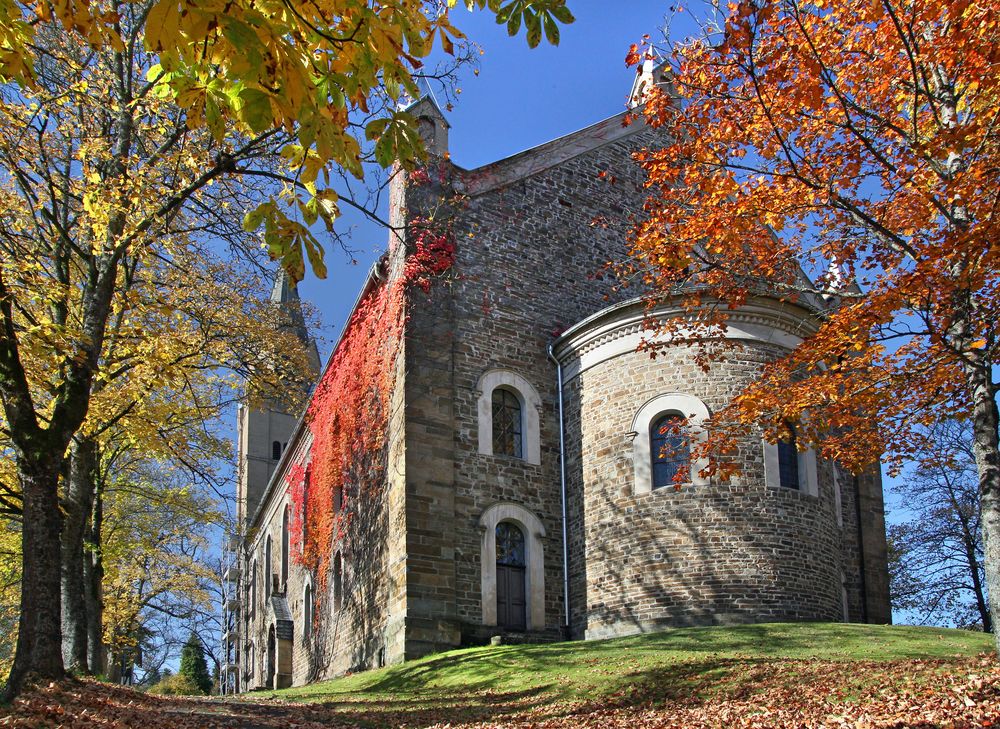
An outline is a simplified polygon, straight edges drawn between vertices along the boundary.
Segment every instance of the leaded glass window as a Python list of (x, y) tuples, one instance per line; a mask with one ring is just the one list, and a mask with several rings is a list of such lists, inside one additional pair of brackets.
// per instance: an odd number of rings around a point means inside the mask
[(520, 528), (511, 522), (500, 522), (496, 528), (496, 558), (497, 564), (518, 567), (524, 567), (526, 563), (525, 556), (525, 540), (524, 535)]
[(798, 466), (798, 451), (794, 426), (788, 424), (789, 434), (787, 438), (778, 441), (777, 445), (778, 461), (779, 483), (781, 487), (798, 490), (800, 488)]
[(517, 396), (509, 390), (502, 388), (496, 388), (492, 395), (493, 453), (497, 455), (506, 455), (523, 458), (522, 413), (521, 403)]
[(650, 439), (652, 467), (652, 489), (657, 489), (676, 484), (677, 474), (690, 468), (690, 448), (682, 430), (686, 419), (678, 413), (668, 413), (654, 419), (650, 431)]
[(303, 636), (306, 641), (311, 637), (313, 617), (313, 596), (311, 586), (307, 584), (304, 589), (303, 612)]

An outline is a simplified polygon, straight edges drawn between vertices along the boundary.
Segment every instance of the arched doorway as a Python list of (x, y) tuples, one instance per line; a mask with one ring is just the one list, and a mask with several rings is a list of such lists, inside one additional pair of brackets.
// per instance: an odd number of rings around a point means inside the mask
[(274, 682), (276, 667), (276, 643), (274, 626), (271, 625), (268, 632), (267, 647), (266, 674), (266, 688), (275, 689)]
[(526, 613), (525, 569), (526, 563), (524, 532), (514, 523), (504, 521), (496, 525), (496, 575), (497, 621), (498, 626), (514, 630), (525, 630), (527, 626)]

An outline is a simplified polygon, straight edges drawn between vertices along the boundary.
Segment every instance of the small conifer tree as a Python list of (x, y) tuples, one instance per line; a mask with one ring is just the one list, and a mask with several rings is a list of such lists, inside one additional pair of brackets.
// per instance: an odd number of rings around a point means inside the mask
[(179, 674), (189, 678), (206, 694), (210, 693), (212, 686), (212, 680), (209, 674), (202, 643), (198, 636), (192, 633), (182, 650), (179, 670)]

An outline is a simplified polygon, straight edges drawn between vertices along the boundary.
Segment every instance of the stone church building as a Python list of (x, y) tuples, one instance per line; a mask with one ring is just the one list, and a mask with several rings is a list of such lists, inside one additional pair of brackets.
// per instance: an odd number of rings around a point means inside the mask
[[(644, 175), (630, 156), (657, 139), (641, 121), (623, 126), (624, 113), (502, 160), (466, 171), (448, 157), (448, 122), (427, 97), (412, 106), (433, 155), (433, 181), (418, 186), (407, 175), (397, 175), (391, 193), (391, 221), (400, 226), (445, 195), (461, 194), (464, 203), (451, 217), (457, 253), (447, 281), (407, 301), (407, 319), (391, 396), (385, 482), (363, 515), (367, 546), (339, 542), (321, 600), (316, 576), (289, 559), (290, 498), (285, 478), (290, 467), (310, 461), (310, 432), (298, 414), (241, 407), (239, 415), (239, 565), (226, 635), (231, 686), (240, 690), (298, 684), (503, 637), (523, 641), (606, 638), (679, 626), (774, 621), (890, 621), (882, 488), (877, 471), (856, 477), (806, 450), (749, 439), (739, 450), (741, 475), (728, 481), (701, 478), (671, 427), (681, 420), (696, 441), (699, 424), (726, 404), (762, 367), (815, 329), (816, 309), (763, 296), (731, 314), (725, 335), (741, 345), (723, 361), (701, 370), (688, 346), (669, 347), (654, 359), (636, 349), (644, 335), (644, 304), (599, 275), (605, 262), (623, 258), (630, 215), (642, 213)], [(390, 255), (371, 271), (368, 287), (399, 270)], [(298, 296), (282, 276), (272, 297), (294, 308)], [(673, 474), (688, 464), (691, 481), (675, 490)], [(677, 310), (666, 300), (656, 314), (668, 317)]]

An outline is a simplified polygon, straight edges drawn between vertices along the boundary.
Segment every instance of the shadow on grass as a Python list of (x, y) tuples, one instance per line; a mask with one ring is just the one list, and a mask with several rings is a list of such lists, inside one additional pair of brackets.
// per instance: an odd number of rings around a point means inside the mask
[(522, 691), (551, 683), (554, 693), (570, 696), (572, 687), (562, 687), (560, 678), (570, 674), (576, 678), (584, 677), (585, 686), (610, 683), (592, 672), (594, 664), (611, 663), (610, 672), (621, 671), (622, 662), (637, 661), (648, 666), (700, 660), (705, 653), (740, 658), (807, 658), (885, 660), (916, 658), (949, 657), (959, 652), (965, 655), (976, 652), (977, 636), (957, 631), (953, 635), (907, 627), (883, 628), (845, 624), (811, 624), (805, 623), (688, 628), (599, 642), (580, 641), (561, 643), (491, 647), (452, 652), (358, 676), (294, 690), (283, 696), (292, 699), (310, 700), (364, 694), (432, 693), (443, 696), (456, 692), (495, 690)]
[[(407, 684), (407, 695), (392, 695), (398, 676), (373, 684), (369, 691), (349, 695), (330, 701), (330, 694), (299, 694), (297, 698), (305, 700), (324, 698), (328, 700), (296, 706), (282, 705), (267, 707), (276, 718), (284, 713), (333, 725), (345, 722), (368, 727), (393, 727), (403, 725), (416, 728), (445, 724), (460, 726), (466, 723), (501, 721), (506, 718), (541, 720), (587, 715), (595, 710), (644, 706), (669, 707), (693, 707), (710, 703), (718, 696), (720, 686), (724, 685), (726, 697), (736, 698), (752, 694), (758, 688), (750, 684), (745, 690), (735, 684), (741, 676), (754, 675), (754, 667), (761, 666), (761, 675), (776, 676), (778, 659), (707, 658), (636, 671), (618, 676), (608, 690), (589, 697), (561, 697), (558, 687), (551, 684), (518, 691), (496, 691), (485, 687), (488, 681), (464, 688), (429, 689), (424, 696), (413, 693), (412, 684)], [(796, 679), (790, 675), (787, 680), (791, 684)]]
[(863, 670), (856, 680), (852, 676), (854, 661), (882, 661), (917, 658), (947, 658), (978, 653), (985, 638), (960, 631), (836, 624), (789, 623), (681, 629), (605, 641), (503, 646), (461, 650), (276, 694), (279, 699), (305, 702), (332, 719), (354, 721), (369, 726), (426, 725), (483, 721), (511, 714), (556, 717), (616, 706), (698, 706), (717, 699), (742, 699), (756, 695), (764, 686), (794, 691), (799, 680), (821, 684), (820, 670), (837, 673), (859, 693), (868, 690)]

